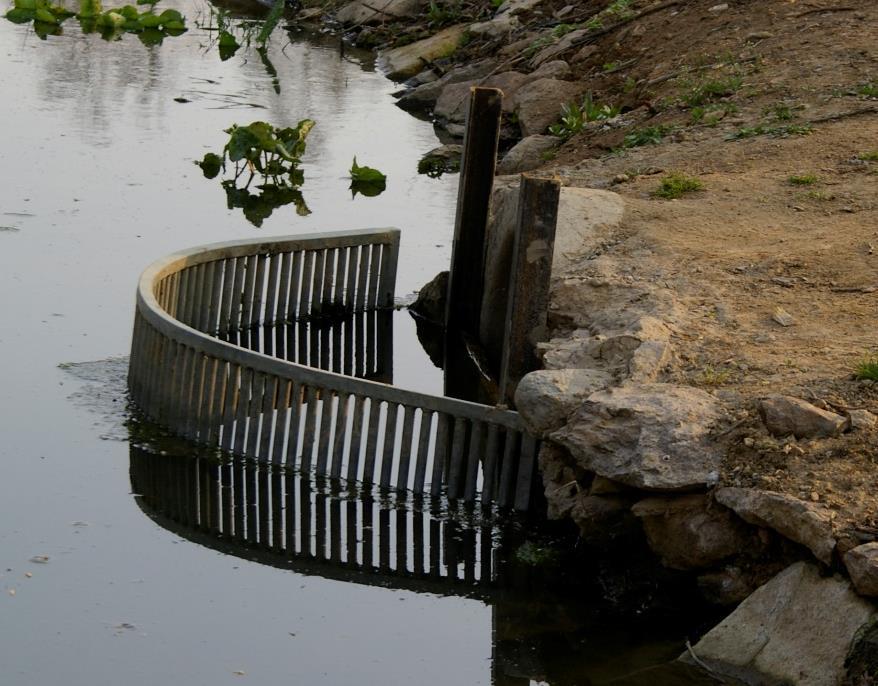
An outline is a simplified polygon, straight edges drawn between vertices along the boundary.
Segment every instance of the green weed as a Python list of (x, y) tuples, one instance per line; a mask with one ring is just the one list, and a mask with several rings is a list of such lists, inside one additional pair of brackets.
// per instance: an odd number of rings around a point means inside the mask
[(857, 157), (858, 159), (864, 161), (874, 161), (878, 162), (878, 150), (873, 150), (875, 151), (871, 151), (860, 153)]
[(818, 176), (811, 174), (806, 174), (804, 175), (795, 175), (789, 176), (787, 180), (790, 185), (803, 186), (812, 185), (818, 182)]
[(704, 186), (702, 182), (698, 179), (679, 172), (673, 172), (661, 178), (660, 187), (652, 194), (656, 197), (667, 199), (676, 199), (682, 197), (684, 194), (702, 190)]
[(618, 115), (620, 111), (618, 107), (606, 104), (600, 104), (594, 101), (592, 94), (590, 92), (585, 95), (581, 104), (573, 103), (566, 103), (562, 105), (560, 122), (549, 127), (549, 132), (553, 135), (566, 139), (579, 132), (587, 122), (610, 119)]
[(857, 94), (863, 97), (872, 98), (878, 98), (878, 83), (871, 82), (860, 86), (857, 90)]
[(718, 79), (703, 81), (689, 87), (687, 92), (683, 94), (682, 101), (690, 107), (700, 106), (720, 98), (733, 95), (741, 86), (743, 82), (743, 78), (736, 76), (723, 79)]
[(761, 124), (753, 127), (744, 127), (727, 135), (725, 140), (736, 140), (765, 135), (770, 137), (783, 138), (800, 135), (809, 135), (814, 129), (809, 125), (788, 125), (773, 127)]
[(661, 143), (664, 137), (672, 130), (670, 126), (664, 125), (656, 125), (635, 130), (626, 135), (622, 144), (622, 148), (628, 148), (637, 147), (645, 145), (652, 145)]
[(878, 357), (875, 356), (867, 358), (859, 362), (855, 370), (855, 377), (862, 380), (869, 380), (878, 381)]

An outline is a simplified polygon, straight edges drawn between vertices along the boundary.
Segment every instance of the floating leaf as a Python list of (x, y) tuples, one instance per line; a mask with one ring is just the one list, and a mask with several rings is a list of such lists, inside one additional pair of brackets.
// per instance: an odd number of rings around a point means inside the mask
[(14, 9), (37, 10), (37, 0), (15, 0), (14, 5)]
[(231, 161), (236, 162), (245, 159), (250, 159), (253, 153), (253, 149), (259, 145), (259, 140), (252, 132), (249, 127), (242, 127), (234, 126), (226, 132), (230, 133), (230, 140), (225, 147)]
[(196, 163), (201, 169), (205, 177), (205, 178), (212, 179), (218, 175), (222, 167), (223, 162), (221, 157), (214, 153), (207, 153), (201, 161)]
[(221, 31), (218, 39), (220, 59), (223, 61), (230, 59), (237, 51), (241, 47), (234, 35), (227, 31)]
[(34, 21), (38, 21), (47, 24), (52, 24), (56, 25), (59, 24), (58, 18), (48, 9), (42, 7), (38, 7), (35, 11), (34, 17)]
[(386, 181), (352, 181), (349, 187), (352, 193), (352, 197), (356, 197), (358, 193), (367, 197), (374, 197), (381, 194), (386, 188)]
[(356, 157), (354, 157), (350, 173), (350, 177), (354, 183), (385, 183), (387, 178), (385, 174), (376, 169), (365, 166), (359, 166)]
[(80, 0), (80, 10), (78, 14), (79, 18), (85, 18), (96, 17), (102, 13), (102, 9), (101, 0)]
[(20, 8), (13, 8), (6, 13), (5, 18), (14, 23), (22, 24), (23, 23), (27, 23), (33, 20), (35, 16), (35, 10)]

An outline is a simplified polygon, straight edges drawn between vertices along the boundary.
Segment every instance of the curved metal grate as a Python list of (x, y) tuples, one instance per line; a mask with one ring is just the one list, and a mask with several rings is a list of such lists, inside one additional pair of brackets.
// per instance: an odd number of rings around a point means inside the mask
[(400, 231), (388, 229), (313, 234), (292, 238), (230, 242), (194, 248), (157, 261), (142, 274), (138, 289), (129, 377), (130, 397), (149, 418), (190, 440), (248, 458), (286, 465), (307, 472), (379, 486), (527, 510), (534, 481), (537, 441), (527, 433), (519, 414), (506, 409), (400, 389), (384, 383), (390, 352), (389, 335)]

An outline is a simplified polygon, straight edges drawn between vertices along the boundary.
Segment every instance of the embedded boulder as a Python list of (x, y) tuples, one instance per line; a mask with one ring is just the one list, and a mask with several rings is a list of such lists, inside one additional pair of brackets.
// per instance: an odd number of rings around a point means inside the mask
[(710, 631), (688, 652), (680, 656), (680, 660), (691, 664), (698, 660), (717, 674), (736, 678), (748, 684), (795, 684), (799, 686), (834, 686), (843, 682), (845, 674), (845, 659), (863, 627), (876, 617), (876, 607), (855, 594), (849, 582), (837, 576), (823, 578), (815, 565), (799, 562), (790, 566), (748, 597), (724, 620)]
[(419, 290), (416, 300), (409, 306), (410, 311), (435, 324), (444, 326), (449, 276), (449, 271), (442, 271)]
[(559, 141), (556, 137), (545, 135), (533, 135), (522, 139), (507, 152), (497, 166), (497, 173), (502, 175), (519, 173), (535, 169), (544, 163), (544, 154), (556, 147)]
[(760, 403), (759, 409), (768, 431), (776, 436), (784, 436), (793, 435), (797, 438), (828, 437), (838, 434), (846, 427), (847, 421), (845, 417), (817, 407), (799, 398), (781, 395), (774, 395), (763, 399)]
[(612, 378), (607, 372), (591, 369), (562, 369), (558, 370), (539, 370), (529, 373), (520, 380), (515, 392), (515, 405), (531, 432), (537, 435), (556, 430), (565, 424), (570, 414), (587, 398), (596, 391), (605, 388), (611, 384)]
[(843, 560), (855, 588), (859, 594), (865, 596), (878, 597), (878, 542), (871, 542), (852, 549), (845, 554)]
[(831, 564), (833, 552), (836, 546), (832, 525), (833, 513), (824, 507), (781, 493), (752, 489), (731, 487), (717, 489), (714, 495), (719, 503), (729, 508), (748, 523), (776, 531), (787, 538), (810, 549), (816, 558), (825, 564)]
[(704, 489), (716, 484), (724, 451), (710, 437), (710, 429), (722, 415), (719, 404), (713, 396), (695, 388), (656, 383), (639, 385), (625, 385), (594, 393), (583, 403), (564, 428), (551, 434), (551, 438), (567, 448), (580, 466), (602, 476), (640, 489), (659, 491), (685, 491)]
[(560, 117), (561, 105), (575, 100), (582, 94), (583, 88), (578, 83), (551, 78), (541, 78), (521, 86), (514, 95), (511, 105), (513, 110), (517, 115), (520, 128), (524, 137), (544, 133), (550, 124), (557, 122)]
[(641, 520), (650, 547), (661, 559), (664, 566), (674, 569), (684, 570), (706, 568), (753, 546), (755, 536), (747, 526), (727, 509), (717, 504), (707, 495), (698, 494), (676, 497), (652, 497), (639, 501), (632, 509), (633, 514)]

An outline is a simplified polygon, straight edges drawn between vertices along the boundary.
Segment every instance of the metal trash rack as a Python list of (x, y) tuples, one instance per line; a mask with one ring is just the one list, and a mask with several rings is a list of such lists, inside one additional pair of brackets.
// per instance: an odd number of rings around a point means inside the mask
[(535, 479), (538, 440), (528, 434), (519, 414), (508, 409), (400, 389), (387, 384), (284, 359), (283, 342), (267, 334), (298, 323), (346, 315), (366, 316), (374, 329), (375, 315), (392, 311), (400, 233), (394, 229), (348, 231), (219, 243), (171, 254), (145, 269), (138, 286), (129, 375), (130, 398), (148, 418), (191, 441), (236, 455), (364, 484), (527, 511)]

